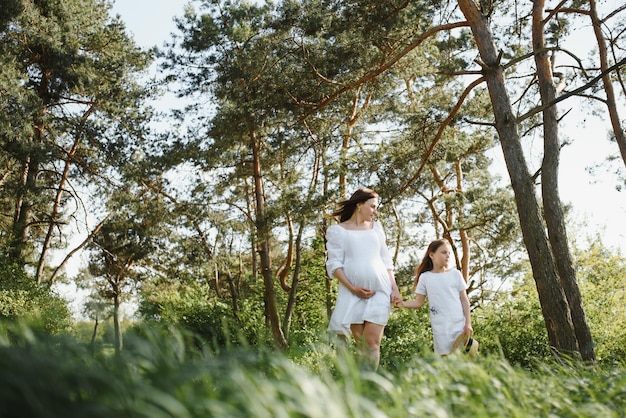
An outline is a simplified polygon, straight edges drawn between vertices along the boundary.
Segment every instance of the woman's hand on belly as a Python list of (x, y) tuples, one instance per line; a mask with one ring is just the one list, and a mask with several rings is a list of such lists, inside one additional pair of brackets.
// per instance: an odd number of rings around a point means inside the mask
[(360, 298), (364, 299), (368, 299), (372, 297), (377, 292), (375, 291), (367, 288), (361, 287), (355, 287), (352, 293)]

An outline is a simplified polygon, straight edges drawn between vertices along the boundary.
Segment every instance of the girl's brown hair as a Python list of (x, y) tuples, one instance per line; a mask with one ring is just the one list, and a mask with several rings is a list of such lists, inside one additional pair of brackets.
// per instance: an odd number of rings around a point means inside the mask
[(373, 198), (378, 198), (378, 194), (372, 190), (368, 188), (360, 188), (356, 191), (355, 191), (349, 199), (342, 201), (338, 204), (339, 208), (331, 215), (335, 217), (339, 217), (339, 222), (343, 222), (351, 218), (356, 208), (358, 203), (362, 203), (367, 201)]
[(438, 239), (430, 243), (422, 260), (416, 270), (416, 273), (414, 281), (413, 290), (414, 292), (416, 290), (420, 275), (424, 272), (430, 271), (434, 268), (432, 260), (430, 257), (430, 254), (437, 251), (442, 245), (450, 245), (449, 241), (446, 239)]

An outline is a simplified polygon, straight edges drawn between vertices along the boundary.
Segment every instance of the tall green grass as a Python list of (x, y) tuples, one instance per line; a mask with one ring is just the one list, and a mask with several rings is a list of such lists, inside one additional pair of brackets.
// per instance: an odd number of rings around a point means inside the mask
[(444, 359), (424, 353), (400, 364), (374, 371), (361, 367), (350, 346), (313, 345), (301, 348), (296, 357), (269, 350), (254, 350), (249, 347), (216, 351), (187, 346), (188, 337), (175, 330), (143, 329), (141, 333), (127, 336), (124, 350), (120, 356), (103, 353), (92, 354), (86, 345), (70, 339), (37, 339), (25, 328), (12, 326), (0, 332), (0, 416), (5, 417), (307, 417), (594, 417), (621, 417), (626, 409), (626, 374), (624, 365), (607, 370), (596, 367), (543, 363), (530, 370), (512, 366), (501, 358), (483, 356), (471, 361), (462, 356)]

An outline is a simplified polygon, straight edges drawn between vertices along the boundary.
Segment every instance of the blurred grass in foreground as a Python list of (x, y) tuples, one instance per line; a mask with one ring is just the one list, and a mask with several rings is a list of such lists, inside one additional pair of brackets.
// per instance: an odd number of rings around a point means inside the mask
[(327, 344), (301, 351), (300, 358), (290, 359), (282, 353), (267, 350), (255, 351), (250, 348), (215, 352), (185, 345), (186, 338), (176, 330), (145, 329), (139, 334), (127, 337), (124, 351), (120, 357), (104, 353), (91, 353), (86, 345), (64, 338), (38, 340), (25, 328), (14, 326), (2, 329), (0, 337), (0, 417), (108, 417), (317, 417), (321, 418), (364, 417), (621, 417), (626, 409), (626, 375), (624, 365), (607, 370), (577, 365), (542, 364), (531, 370), (512, 367), (504, 360), (493, 357), (481, 357), (473, 361), (460, 357), (441, 359), (432, 355), (417, 357), (391, 370), (380, 369), (374, 372), (360, 368), (349, 348), (333, 348)]

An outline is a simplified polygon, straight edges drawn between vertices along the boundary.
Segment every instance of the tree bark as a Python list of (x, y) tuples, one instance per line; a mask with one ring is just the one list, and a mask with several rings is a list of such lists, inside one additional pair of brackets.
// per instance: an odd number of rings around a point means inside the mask
[(92, 354), (95, 353), (95, 341), (97, 336), (97, 332), (99, 324), (99, 315), (97, 312), (95, 318), (94, 326), (90, 342), (90, 349)]
[[(561, 284), (568, 302), (579, 351), (583, 360), (589, 362), (595, 362), (593, 341), (582, 304), (581, 297), (576, 278), (576, 273), (568, 244), (566, 228), (560, 195), (558, 181), (560, 154), (560, 146), (558, 124), (558, 113), (557, 106), (553, 105), (545, 108), (542, 113), (543, 119), (544, 153), (541, 172), (541, 180), (544, 214), (550, 243), (556, 264)], [(545, 0), (535, 0), (533, 4), (532, 24), (532, 42), (542, 105), (552, 103), (556, 97), (556, 89), (552, 72), (552, 61), (546, 49), (544, 32), (545, 28), (544, 14)]]
[(291, 213), (287, 210), (285, 214), (285, 220), (288, 231), (288, 236), (287, 253), (284, 260), (277, 270), (277, 274), (281, 288), (286, 292), (289, 293), (291, 289), (290, 285), (287, 283), (287, 279), (290, 275), (293, 264), (294, 252), (294, 233), (293, 222), (291, 218)]
[(364, 110), (369, 106), (369, 102), (371, 95), (368, 95), (362, 109), (359, 109), (359, 98), (360, 100), (362, 86), (358, 86), (355, 90), (354, 96), (352, 99), (352, 104), (350, 114), (346, 121), (346, 125), (342, 140), (342, 145), (340, 153), (339, 170), (339, 187), (341, 199), (347, 199), (348, 197), (346, 173), (346, 162), (348, 158), (348, 153), (352, 139), (354, 127), (361, 117)]
[(295, 244), (295, 265), (292, 277), (291, 285), (289, 287), (289, 296), (287, 306), (284, 317), (283, 326), (283, 333), (287, 339), (288, 338), (294, 310), (295, 310), (297, 300), (296, 298), (301, 268), (302, 250), (302, 241), (303, 231), (305, 230), (306, 222), (304, 216), (300, 222)]
[(237, 318), (240, 310), (238, 301), (239, 297), (238, 289), (234, 279), (231, 274), (227, 273), (226, 278), (229, 288), (231, 298), (231, 302), (233, 310), (233, 315)]
[(578, 349), (567, 301), (560, 283), (555, 264), (544, 228), (535, 191), (535, 186), (524, 156), (519, 134), (519, 127), (506, 89), (504, 73), (488, 23), (488, 18), (482, 14), (477, 3), (472, 0), (458, 0), (458, 5), (468, 21), (479, 51), (482, 67), (494, 113), (495, 123), (514, 194), (524, 242), (528, 253), (547, 331), (550, 346), (558, 353), (573, 353)]
[[(466, 282), (469, 280), (470, 270), (470, 257), (471, 259), (470, 240), (468, 230), (463, 226), (465, 222), (463, 210), (459, 209), (458, 217), (459, 233), (459, 237), (461, 242), (462, 252), (462, 256), (460, 264), (461, 268), (461, 272)], [(463, 175), (464, 175), (460, 159), (455, 161), (455, 165), (457, 182), (457, 188), (456, 192), (461, 194), (464, 192), (463, 187)]]
[(115, 285), (113, 290), (114, 294), (113, 303), (114, 301), (113, 312), (114, 336), (114, 342), (115, 352), (118, 356), (121, 352), (123, 344), (121, 328), (120, 319), (120, 291), (119, 286)]
[[(255, 226), (253, 222), (249, 222), (250, 238), (251, 264), (252, 281), (256, 283), (258, 279), (258, 270), (257, 247), (257, 232)], [(249, 186), (246, 180), (246, 194), (247, 212), (250, 216), (250, 220), (252, 217), (253, 209), (253, 205), (252, 201), (256, 198), (253, 197), (253, 187)]]
[(249, 133), (253, 154), (253, 172), (255, 193), (256, 213), (256, 229), (258, 232), (258, 238), (261, 273), (264, 283), (264, 299), (267, 318), (276, 346), (283, 349), (289, 346), (281, 328), (275, 292), (273, 273), (271, 267), (270, 244), (270, 230), (266, 216), (265, 209), (265, 203), (262, 172), (261, 167), (261, 144), (254, 131)]
[(9, 257), (18, 261), (21, 265), (24, 261), (24, 254), (28, 240), (29, 233), (33, 216), (33, 201), (31, 196), (35, 194), (35, 190), (37, 183), (36, 179), (38, 173), (39, 165), (31, 154), (23, 158), (20, 185), (16, 199), (15, 212), (12, 227), (12, 237), (9, 250)]
[[(43, 243), (35, 278), (38, 284), (42, 284), (45, 262), (49, 249), (50, 249), (54, 230), (58, 225), (58, 219), (61, 209), (62, 199), (66, 191), (65, 186), (68, 181), (69, 175), (73, 160), (79, 149), (83, 129), (86, 122), (95, 109), (93, 104), (82, 114), (81, 123), (77, 132), (74, 136), (74, 141), (64, 160), (64, 168), (60, 178), (53, 204), (52, 212), (49, 219), (47, 232)], [(55, 274), (49, 278), (48, 288), (52, 287)]]
[[(626, 166), (626, 136), (624, 130), (621, 125), (621, 120), (617, 108), (613, 86), (610, 74), (607, 72), (602, 78), (604, 90), (606, 95), (606, 102), (612, 127), (622, 160)], [(606, 72), (609, 66), (608, 61), (608, 54), (605, 40), (603, 36), (601, 27), (602, 23), (598, 17), (596, 4), (596, 0), (590, 0), (590, 15), (592, 22), (597, 43), (601, 67), (601, 72)]]

